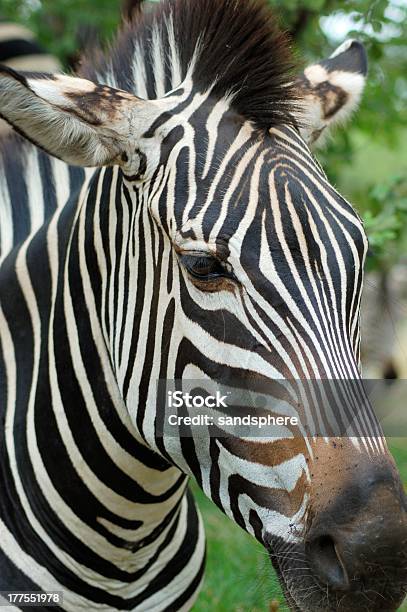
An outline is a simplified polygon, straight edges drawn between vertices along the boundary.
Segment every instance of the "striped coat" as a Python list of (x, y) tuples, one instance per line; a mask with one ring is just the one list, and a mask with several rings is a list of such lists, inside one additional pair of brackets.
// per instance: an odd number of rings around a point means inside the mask
[[(395, 611), (406, 590), (406, 503), (398, 474), (361, 381), (359, 366), (359, 311), (367, 242), (360, 217), (331, 185), (307, 146), (356, 108), (366, 77), (366, 55), (360, 43), (348, 41), (328, 59), (309, 67), (295, 80), (288, 42), (278, 29), (265, 1), (227, 0), (168, 0), (151, 13), (139, 16), (123, 30), (109, 55), (85, 63), (81, 77), (31, 75), (0, 68), (0, 112), (29, 142), (14, 139), (2, 144), (0, 191), (1, 264), (0, 269), (0, 506), (0, 590), (64, 591), (63, 610), (190, 610), (202, 584), (205, 558), (204, 528), (187, 485), (190, 475), (222, 511), (263, 544), (278, 574), (291, 609), (306, 612), (362, 610), (368, 597), (370, 612)], [(272, 435), (247, 435), (218, 421), (197, 430), (177, 423), (168, 430), (167, 404), (158, 384), (163, 379), (185, 388), (191, 382), (202, 397), (208, 382), (254, 393), (261, 412), (297, 417)], [(227, 417), (254, 410), (253, 405), (237, 401), (226, 406)], [(188, 397), (177, 417), (188, 416)]]

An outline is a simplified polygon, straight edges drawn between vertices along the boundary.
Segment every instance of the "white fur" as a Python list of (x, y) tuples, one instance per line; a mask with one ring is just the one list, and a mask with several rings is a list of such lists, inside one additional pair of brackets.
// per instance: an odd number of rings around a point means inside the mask
[[(362, 95), (365, 83), (365, 76), (359, 73), (337, 70), (330, 72), (320, 64), (313, 64), (305, 69), (304, 74), (309, 82), (309, 89), (304, 92), (301, 111), (298, 113), (301, 125), (300, 132), (305, 141), (310, 144), (317, 142), (321, 144), (326, 138), (331, 128), (346, 121), (358, 106)], [(317, 87), (324, 82), (343, 90), (346, 94), (346, 102), (331, 116), (324, 118), (323, 105)], [(354, 41), (350, 40), (342, 44), (330, 57), (335, 57), (346, 51)]]
[(365, 84), (365, 77), (360, 73), (340, 71), (335, 71), (330, 73), (329, 80), (332, 84), (343, 89), (349, 96), (351, 103), (358, 103), (363, 92)]
[(335, 51), (328, 57), (333, 58), (347, 51), (355, 41), (355, 39), (348, 39), (338, 47), (335, 50)]
[(311, 85), (315, 86), (327, 80), (329, 75), (325, 68), (319, 64), (314, 64), (307, 67), (304, 71), (306, 78), (310, 81)]
[[(102, 91), (100, 107), (96, 102), (88, 111), (77, 104), (82, 96), (95, 90), (95, 84), (86, 80), (60, 74), (52, 79), (40, 79), (30, 78), (25, 85), (8, 73), (0, 73), (0, 111), (9, 123), (51, 154), (71, 164), (91, 167), (115, 164), (124, 164), (120, 155), (126, 151), (128, 160), (125, 164), (127, 174), (136, 174), (139, 166), (139, 156), (133, 152), (139, 148), (141, 135), (162, 111), (164, 106), (169, 107), (170, 102), (142, 101), (126, 92), (111, 92), (117, 94), (110, 107), (108, 93)], [(154, 145), (150, 138), (148, 142), (148, 162), (157, 158), (153, 151)], [(86, 116), (91, 112), (97, 117), (102, 125), (95, 125), (91, 117)]]
[(68, 106), (74, 108), (74, 103), (64, 94), (76, 94), (79, 96), (84, 93), (93, 91), (95, 88), (95, 84), (87, 80), (74, 77), (68, 77), (65, 75), (58, 75), (55, 80), (32, 78), (27, 80), (30, 88), (35, 94), (51, 104)]

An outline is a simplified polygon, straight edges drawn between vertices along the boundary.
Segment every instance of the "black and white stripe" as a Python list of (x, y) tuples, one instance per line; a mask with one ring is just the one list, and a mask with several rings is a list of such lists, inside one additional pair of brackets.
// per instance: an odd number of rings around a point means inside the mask
[(36, 40), (33, 33), (25, 27), (18, 24), (7, 22), (0, 22), (0, 63), (4, 64), (16, 70), (27, 70), (53, 73), (61, 70), (61, 66), (57, 59), (45, 51), (41, 45)]
[[(0, 21), (0, 63), (8, 66), (16, 70), (21, 70), (53, 73), (61, 70), (61, 66), (58, 60), (50, 54), (46, 52), (36, 40), (33, 33), (28, 29), (18, 24)], [(10, 127), (6, 122), (0, 119), (0, 138), (10, 135)]]

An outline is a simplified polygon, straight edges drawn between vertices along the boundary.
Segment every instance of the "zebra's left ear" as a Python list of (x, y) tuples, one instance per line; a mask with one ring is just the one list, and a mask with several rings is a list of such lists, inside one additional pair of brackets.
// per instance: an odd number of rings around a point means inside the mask
[(316, 143), (320, 144), (332, 127), (346, 121), (359, 104), (366, 80), (367, 68), (367, 56), (364, 46), (356, 40), (349, 40), (344, 43), (327, 59), (307, 67), (297, 80), (301, 100), (299, 114), (300, 132), (305, 141), (310, 144)]
[(149, 125), (160, 112), (160, 102), (142, 100), (129, 93), (83, 79), (60, 74), (48, 75), (17, 72), (0, 65), (0, 115), (26, 138), (50, 154), (70, 164), (84, 166), (122, 165), (127, 174), (137, 177), (144, 172), (150, 160), (151, 154), (156, 155), (151, 139), (145, 139), (144, 148), (141, 146), (142, 136)]

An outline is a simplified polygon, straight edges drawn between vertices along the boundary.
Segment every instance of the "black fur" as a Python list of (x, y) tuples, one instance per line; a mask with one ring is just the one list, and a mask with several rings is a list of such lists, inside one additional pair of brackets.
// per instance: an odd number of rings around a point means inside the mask
[(269, 8), (266, 0), (202, 0), (198, 3), (192, 0), (166, 0), (150, 12), (139, 11), (140, 2), (131, 5), (136, 8), (137, 17), (123, 29), (109, 55), (85, 61), (81, 73), (88, 78), (95, 80), (97, 74), (104, 74), (111, 66), (121, 88), (132, 91), (132, 77), (131, 66), (135, 41), (139, 41), (147, 59), (152, 29), (157, 28), (164, 42), (163, 47), (168, 52), (166, 21), (172, 18), (184, 78), (199, 43), (200, 49), (193, 76), (196, 89), (202, 92), (212, 87), (212, 95), (216, 100), (232, 94), (232, 105), (235, 110), (261, 128), (268, 128), (274, 125), (295, 123), (292, 114), (295, 105), (295, 93), (290, 83), (293, 81), (292, 72), (295, 66), (287, 37), (279, 31), (276, 20)]
[(122, 6), (122, 15), (125, 20), (131, 21), (138, 18), (144, 4), (143, 0), (124, 0)]
[(15, 38), (6, 40), (0, 42), (0, 61), (2, 62), (18, 57), (34, 55), (44, 54), (44, 50), (34, 41)]

